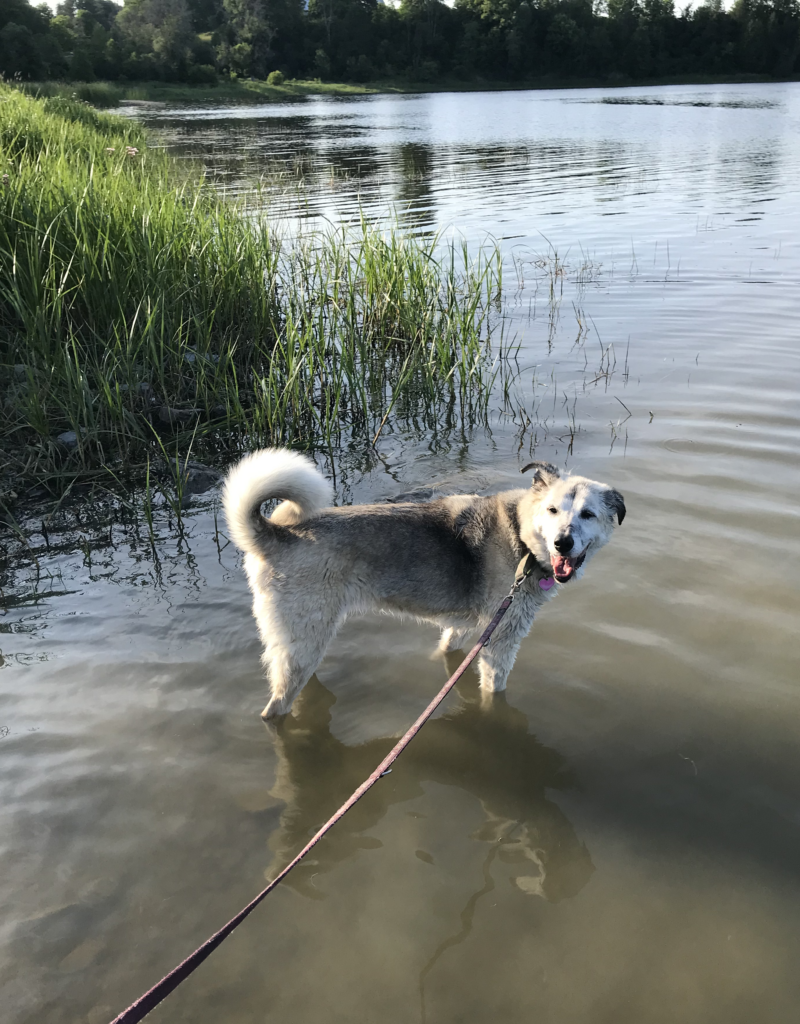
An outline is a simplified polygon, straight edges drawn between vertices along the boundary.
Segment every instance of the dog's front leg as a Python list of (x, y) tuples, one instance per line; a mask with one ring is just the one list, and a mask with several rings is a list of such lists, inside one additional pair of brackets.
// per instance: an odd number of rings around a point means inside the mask
[(508, 676), (514, 664), (521, 641), (529, 632), (534, 619), (535, 605), (522, 596), (517, 598), (492, 636), (488, 645), (482, 649), (479, 659), (480, 686), (483, 693), (495, 693), (505, 690)]

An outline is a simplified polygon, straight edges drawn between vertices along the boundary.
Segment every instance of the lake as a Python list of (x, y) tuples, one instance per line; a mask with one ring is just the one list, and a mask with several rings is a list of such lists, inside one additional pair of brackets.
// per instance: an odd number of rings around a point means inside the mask
[[(153, 1022), (305, 1024), (307, 1020), (445, 1024), (534, 1020), (559, 1024), (775, 1024), (797, 1020), (800, 936), (800, 321), (800, 84), (324, 98), (260, 107), (136, 108), (133, 112), (176, 154), (205, 163), (211, 181), (234, 197), (261, 198), (280, 233), (291, 234), (366, 220), (477, 247), (497, 240), (504, 254), (503, 335), (516, 354), (501, 368), (486, 422), (450, 410), (435, 429), (415, 430), (412, 417), (388, 421), (373, 452), (347, 447), (336, 454), (338, 502), (380, 501), (418, 485), (484, 493), (519, 484), (521, 467), (534, 455), (612, 484), (625, 494), (629, 516), (582, 580), (546, 608), (522, 647), (506, 694), (482, 703), (470, 674), (398, 763), (205, 965), (152, 1015)], [(432, 628), (383, 618), (349, 621), (283, 727), (264, 728), (260, 650), (238, 555), (219, 532), (214, 493), (193, 500), (182, 539), (161, 515), (154, 553), (146, 536), (102, 508), (73, 513), (73, 531), (44, 536), (28, 521), (36, 556), (8, 569), (3, 586), (20, 597), (1, 620), (0, 775), (3, 1017), (14, 1024), (105, 1024), (245, 904), (377, 764), (447, 677)]]

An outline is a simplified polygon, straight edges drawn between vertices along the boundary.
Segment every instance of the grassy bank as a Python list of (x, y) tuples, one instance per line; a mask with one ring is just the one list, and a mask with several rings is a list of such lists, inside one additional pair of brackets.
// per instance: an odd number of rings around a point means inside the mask
[(405, 418), (422, 426), (443, 407), (453, 416), (485, 403), (491, 373), (490, 320), (501, 284), (499, 257), (493, 250), (469, 258), (466, 253), (371, 230), (286, 240), (277, 236), (257, 209), (227, 204), (200, 178), (157, 151), (150, 152), (140, 127), (59, 96), (37, 100), (0, 84), (0, 369), (3, 488), (6, 504), (35, 484), (57, 493), (77, 480), (141, 480), (153, 458), (183, 458), (192, 451), (220, 464), (241, 448), (261, 444), (295, 444), (332, 450), (345, 443), (367, 444)]
[(337, 83), (290, 80), (278, 86), (255, 80), (222, 80), (212, 85), (190, 85), (177, 83), (151, 82), (122, 85), (110, 82), (76, 83), (43, 82), (22, 84), (20, 88), (33, 96), (77, 98), (99, 107), (113, 107), (125, 102), (211, 103), (243, 104), (295, 100), (317, 95), (344, 97), (385, 93), (404, 94), (431, 92), (521, 91), (532, 90), (593, 88), (606, 89), (674, 85), (708, 85), (765, 83), (779, 80), (765, 76), (751, 75), (687, 75), (656, 79), (637, 80), (617, 77), (609, 79), (547, 77), (518, 82), (465, 81), (460, 79), (444, 79), (433, 82), (414, 82), (407, 79), (397, 79), (358, 83)]
[(114, 107), (125, 102), (221, 103), (242, 104), (300, 99), (313, 95), (355, 96), (385, 91), (400, 92), (401, 88), (388, 85), (384, 88), (376, 84), (322, 83), (318, 81), (287, 81), (280, 85), (269, 85), (266, 81), (248, 80), (226, 80), (221, 78), (216, 84), (192, 85), (177, 83), (153, 82), (121, 84), (114, 82), (42, 82), (20, 83), (17, 87), (27, 94), (39, 98), (75, 98), (99, 107)]

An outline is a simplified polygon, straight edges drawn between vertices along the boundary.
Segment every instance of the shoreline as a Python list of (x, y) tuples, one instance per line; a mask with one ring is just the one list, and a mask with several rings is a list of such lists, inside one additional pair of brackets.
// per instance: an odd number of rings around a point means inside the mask
[(381, 80), (363, 83), (323, 82), (316, 80), (290, 80), (275, 86), (260, 80), (222, 81), (214, 85), (192, 85), (180, 83), (148, 82), (122, 84), (114, 82), (47, 82), (22, 84), (23, 90), (32, 94), (74, 96), (99, 107), (156, 103), (215, 103), (240, 104), (297, 101), (319, 96), (348, 97), (376, 95), (409, 95), (429, 93), (472, 92), (511, 92), (586, 89), (617, 89), (677, 86), (770, 84), (800, 81), (797, 77), (779, 78), (760, 75), (686, 75), (649, 79), (613, 79), (540, 78), (524, 82), (442, 80), (435, 82), (416, 82), (401, 80)]

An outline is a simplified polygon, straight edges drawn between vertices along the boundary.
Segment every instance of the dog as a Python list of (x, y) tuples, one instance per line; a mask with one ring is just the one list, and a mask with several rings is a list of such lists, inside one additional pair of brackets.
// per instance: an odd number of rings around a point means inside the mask
[[(253, 611), (264, 646), (263, 661), (270, 683), (270, 699), (261, 716), (266, 720), (284, 715), (324, 657), (327, 646), (347, 616), (377, 611), (434, 623), (441, 628), (440, 652), (460, 649), (469, 634), (485, 628), (507, 594), (519, 562), (531, 554), (534, 570), (520, 587), (511, 606), (479, 658), (480, 687), (485, 694), (503, 691), (522, 639), (528, 634), (538, 609), (570, 581), (581, 577), (590, 558), (612, 538), (615, 517), (620, 525), (627, 513), (622, 495), (612, 487), (580, 476), (565, 475), (548, 462), (535, 462), (524, 468), (535, 470), (530, 488), (509, 490), (492, 496), (452, 495), (421, 503), (407, 502), (331, 508), (332, 488), (309, 458), (290, 450), (266, 449), (249, 454), (229, 471), (224, 485), (223, 505), (232, 541), (245, 553), (244, 565), (253, 597)], [(268, 519), (262, 515), (261, 506), (272, 498), (281, 500)]]

